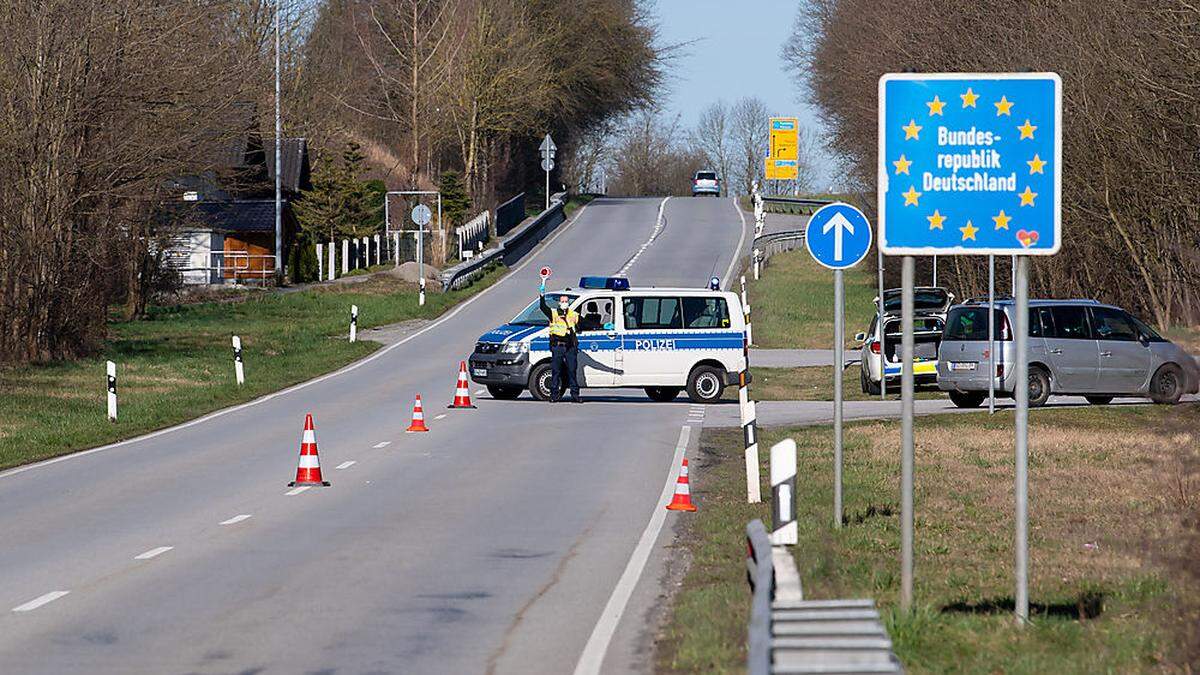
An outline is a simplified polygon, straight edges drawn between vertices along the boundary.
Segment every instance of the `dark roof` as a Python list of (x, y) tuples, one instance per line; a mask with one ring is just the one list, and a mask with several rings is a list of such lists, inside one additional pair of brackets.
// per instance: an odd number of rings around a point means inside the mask
[[(281, 144), (280, 161), (282, 169), (282, 191), (294, 194), (304, 190), (311, 190), (311, 172), (307, 144), (307, 140), (303, 138), (284, 138)], [(273, 190), (275, 170), (274, 151), (273, 142), (269, 142), (263, 147), (266, 163), (267, 173), (271, 188)]]
[[(275, 232), (275, 211), (274, 200), (237, 200), (235, 201), (199, 201), (179, 203), (180, 212), (190, 227), (206, 227), (216, 231), (227, 232)], [(283, 215), (286, 223), (289, 216), (285, 200)]]

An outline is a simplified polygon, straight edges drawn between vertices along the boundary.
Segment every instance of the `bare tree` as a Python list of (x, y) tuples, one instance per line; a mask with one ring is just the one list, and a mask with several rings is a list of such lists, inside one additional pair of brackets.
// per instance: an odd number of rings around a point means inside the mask
[(740, 194), (749, 194), (755, 181), (762, 185), (769, 138), (768, 121), (771, 114), (763, 101), (756, 97), (743, 97), (734, 103), (731, 109), (732, 166)]
[(704, 156), (708, 166), (717, 170), (721, 179), (723, 194), (728, 194), (728, 186), (731, 179), (731, 169), (732, 133), (729, 107), (722, 100), (718, 100), (701, 111), (697, 125), (692, 135), (693, 146)]

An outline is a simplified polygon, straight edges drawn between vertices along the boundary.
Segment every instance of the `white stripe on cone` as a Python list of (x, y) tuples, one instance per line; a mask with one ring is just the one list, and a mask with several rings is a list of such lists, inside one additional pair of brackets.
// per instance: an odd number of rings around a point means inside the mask
[(317, 455), (301, 455), (299, 459), (299, 468), (319, 468), (319, 461)]

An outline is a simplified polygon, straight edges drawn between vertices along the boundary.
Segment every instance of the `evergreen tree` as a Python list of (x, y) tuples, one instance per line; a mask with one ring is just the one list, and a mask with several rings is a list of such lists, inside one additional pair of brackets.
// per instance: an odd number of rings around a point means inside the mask
[(450, 170), (442, 173), (439, 181), (438, 188), (441, 194), (443, 215), (450, 227), (462, 225), (469, 216), (471, 201), (460, 173), (456, 171)]

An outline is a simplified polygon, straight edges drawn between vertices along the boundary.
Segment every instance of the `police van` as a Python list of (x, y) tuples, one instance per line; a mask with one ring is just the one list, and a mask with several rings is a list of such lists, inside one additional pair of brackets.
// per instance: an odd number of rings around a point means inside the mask
[[(578, 380), (581, 387), (594, 388), (641, 387), (653, 401), (672, 401), (685, 389), (693, 403), (712, 403), (718, 401), (727, 385), (737, 384), (746, 364), (744, 349), (745, 324), (738, 296), (731, 292), (691, 288), (632, 288), (624, 277), (583, 277), (579, 288), (545, 293), (553, 307), (560, 296), (568, 296), (571, 308), (578, 314)], [(485, 387), (497, 399), (516, 399), (526, 388), (537, 401), (551, 399), (551, 359), (547, 318), (541, 310), (539, 297), (509, 322), (481, 336), (469, 361), (470, 378)]]

